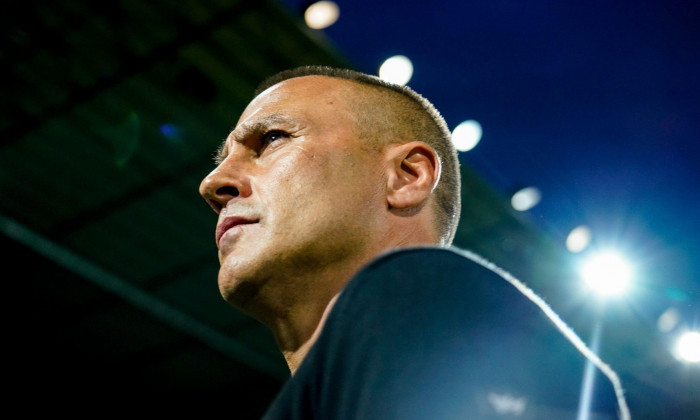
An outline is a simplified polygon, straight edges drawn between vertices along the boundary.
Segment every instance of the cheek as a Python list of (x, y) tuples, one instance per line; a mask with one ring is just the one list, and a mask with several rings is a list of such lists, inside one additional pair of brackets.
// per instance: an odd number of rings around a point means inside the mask
[(299, 147), (292, 153), (286, 154), (275, 161), (271, 169), (260, 181), (259, 190), (263, 208), (271, 210), (278, 224), (288, 225), (292, 223), (312, 224), (339, 217), (356, 217), (369, 211), (376, 206), (381, 206), (380, 175), (374, 168), (365, 163), (360, 163), (340, 150), (335, 150), (331, 153), (324, 151), (312, 151)]
[(284, 233), (311, 216), (319, 202), (326, 193), (328, 187), (333, 181), (329, 179), (323, 165), (318, 165), (316, 161), (308, 159), (300, 160), (298, 156), (283, 156), (285, 157), (276, 161), (271, 169), (263, 175), (256, 178), (256, 189), (257, 196), (255, 200), (277, 233)]
[(337, 183), (337, 170), (338, 166), (337, 157), (330, 156), (326, 153), (312, 152), (300, 146), (295, 148), (293, 152), (286, 154), (275, 161), (274, 165), (266, 176), (266, 184), (277, 190), (281, 200), (286, 196), (292, 196), (296, 195), (305, 196), (312, 192), (327, 189)]

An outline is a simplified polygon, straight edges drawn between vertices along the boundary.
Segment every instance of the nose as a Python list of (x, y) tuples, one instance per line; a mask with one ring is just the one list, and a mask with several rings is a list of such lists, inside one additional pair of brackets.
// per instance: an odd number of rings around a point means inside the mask
[(239, 197), (249, 195), (251, 190), (248, 178), (243, 173), (240, 168), (234, 170), (232, 163), (227, 158), (216, 168), (203, 179), (199, 187), (199, 193), (214, 210), (218, 215), (230, 200)]

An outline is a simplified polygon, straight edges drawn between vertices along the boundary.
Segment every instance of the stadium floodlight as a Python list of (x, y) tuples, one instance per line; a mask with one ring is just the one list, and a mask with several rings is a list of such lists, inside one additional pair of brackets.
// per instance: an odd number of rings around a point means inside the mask
[(618, 296), (627, 291), (632, 281), (633, 271), (631, 265), (616, 251), (608, 250), (595, 253), (587, 258), (580, 266), (579, 274), (588, 286), (595, 292), (604, 296)]

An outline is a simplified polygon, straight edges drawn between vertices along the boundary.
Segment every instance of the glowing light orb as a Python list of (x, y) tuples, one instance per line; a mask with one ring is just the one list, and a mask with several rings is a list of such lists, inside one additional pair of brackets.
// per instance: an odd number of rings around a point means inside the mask
[(679, 358), (684, 361), (692, 363), (696, 363), (700, 362), (700, 332), (693, 331), (684, 333), (677, 342), (676, 351)]
[(662, 332), (669, 332), (678, 325), (681, 319), (680, 312), (675, 308), (669, 308), (661, 314), (657, 320), (657, 328)]
[(458, 125), (453, 131), (451, 139), (457, 150), (464, 152), (471, 150), (480, 142), (483, 131), (481, 126), (476, 120), (466, 120)]
[(307, 26), (313, 29), (323, 29), (332, 25), (339, 19), (339, 8), (337, 4), (331, 1), (319, 1), (312, 4), (305, 10), (304, 17)]
[(588, 246), (591, 240), (592, 235), (590, 229), (586, 226), (581, 225), (575, 228), (571, 231), (567, 237), (566, 242), (566, 246), (569, 251), (573, 253), (577, 253), (585, 250)]
[(608, 296), (619, 295), (626, 291), (630, 285), (633, 273), (630, 264), (621, 256), (617, 253), (612, 251), (607, 251), (595, 255), (586, 260), (582, 265), (580, 270), (580, 274), (584, 281), (597, 293)]
[(396, 55), (385, 60), (380, 67), (378, 75), (382, 79), (391, 83), (401, 85), (405, 85), (411, 79), (413, 72), (413, 66), (411, 60), (402, 55)]
[(535, 187), (526, 187), (516, 192), (511, 198), (511, 204), (514, 209), (518, 211), (526, 211), (532, 208), (538, 204), (541, 200), (541, 194), (540, 190)]

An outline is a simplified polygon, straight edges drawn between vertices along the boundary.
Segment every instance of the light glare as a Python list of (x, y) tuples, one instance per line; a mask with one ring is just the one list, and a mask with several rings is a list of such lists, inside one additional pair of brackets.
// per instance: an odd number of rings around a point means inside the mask
[(323, 29), (332, 25), (339, 19), (339, 8), (337, 4), (331, 1), (319, 1), (312, 4), (305, 10), (304, 16), (306, 24), (313, 29)]
[(481, 126), (476, 120), (466, 120), (458, 125), (452, 132), (452, 141), (458, 151), (465, 152), (473, 149), (480, 142), (483, 131)]
[(514, 209), (518, 211), (526, 211), (534, 207), (540, 202), (541, 198), (541, 194), (539, 190), (535, 187), (526, 187), (516, 192), (511, 198), (511, 204)]
[(405, 85), (411, 79), (413, 72), (413, 66), (411, 61), (405, 56), (401, 55), (397, 55), (386, 59), (380, 67), (378, 74), (380, 78), (388, 82), (400, 85)]
[(680, 320), (680, 315), (679, 311), (675, 308), (668, 308), (657, 320), (657, 328), (662, 332), (668, 332), (677, 326)]
[(569, 251), (573, 253), (577, 253), (582, 251), (587, 248), (591, 240), (592, 235), (590, 229), (586, 226), (582, 225), (575, 228), (571, 231), (567, 237), (566, 242), (566, 246)]
[(527, 407), (527, 399), (524, 397), (516, 397), (509, 394), (501, 394), (493, 392), (489, 392), (487, 395), (488, 400), (492, 407), (498, 414), (503, 416), (510, 415), (514, 417), (520, 416), (524, 412)]
[(597, 254), (585, 261), (580, 270), (580, 274), (584, 281), (596, 292), (602, 295), (618, 295), (625, 291), (629, 286), (632, 276), (632, 269), (628, 262), (615, 252), (609, 251)]
[(684, 361), (692, 363), (696, 363), (700, 362), (700, 332), (692, 331), (683, 334), (677, 342), (677, 353), (679, 358)]

